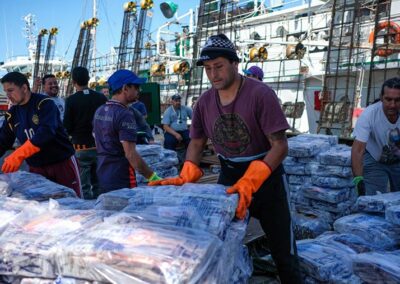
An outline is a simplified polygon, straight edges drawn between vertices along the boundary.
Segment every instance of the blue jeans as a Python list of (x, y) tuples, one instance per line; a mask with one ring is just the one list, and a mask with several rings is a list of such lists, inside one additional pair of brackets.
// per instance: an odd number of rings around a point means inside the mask
[[(174, 136), (167, 132), (165, 132), (164, 135), (164, 148), (167, 149), (171, 150), (176, 151), (176, 146), (177, 148), (178, 141)], [(185, 146), (185, 150), (188, 146), (190, 141), (189, 132), (189, 130), (185, 130), (183, 131), (175, 131), (177, 132), (181, 135), (183, 139), (182, 142), (183, 142)]]
[(400, 162), (393, 164), (385, 164), (378, 162), (366, 151), (363, 158), (363, 174), (366, 191), (366, 195), (375, 195), (378, 191), (384, 193), (388, 192), (388, 185), (390, 185), (390, 192), (400, 191)]
[(82, 150), (76, 151), (75, 155), (79, 162), (80, 174), (81, 183), (83, 195), (83, 199), (96, 199), (100, 193), (99, 190), (99, 185), (97, 176), (96, 172), (97, 164), (97, 154), (96, 149), (90, 149), (86, 150)]

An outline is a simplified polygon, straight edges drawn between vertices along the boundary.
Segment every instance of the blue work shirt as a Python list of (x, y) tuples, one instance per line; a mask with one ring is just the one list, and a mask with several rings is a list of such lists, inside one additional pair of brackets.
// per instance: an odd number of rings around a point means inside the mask
[(0, 130), (0, 156), (4, 155), (5, 151), (11, 148), (17, 138), (21, 144), (25, 143), (27, 139), (30, 139), (32, 144), (40, 148), (39, 152), (26, 159), (28, 165), (34, 167), (41, 167), (61, 162), (69, 158), (74, 154), (74, 150), (61, 121), (58, 108), (50, 97), (41, 94), (31, 93), (31, 98), (25, 105), (13, 105), (6, 114), (6, 118)]
[(188, 118), (192, 119), (192, 109), (188, 107), (184, 106), (182, 106), (178, 109), (176, 111), (172, 105), (171, 106), (167, 108), (163, 115), (162, 124), (165, 124), (169, 126), (176, 131), (183, 131), (187, 129), (188, 129), (187, 122)]
[(136, 182), (135, 173), (128, 160), (125, 156), (122, 141), (132, 142), (136, 143), (136, 125), (134, 116), (131, 110), (126, 106), (117, 101), (111, 100), (105, 104), (98, 108), (94, 116), (93, 127), (98, 157), (97, 168), (97, 173), (101, 189), (105, 192), (122, 188), (128, 188), (136, 186)]

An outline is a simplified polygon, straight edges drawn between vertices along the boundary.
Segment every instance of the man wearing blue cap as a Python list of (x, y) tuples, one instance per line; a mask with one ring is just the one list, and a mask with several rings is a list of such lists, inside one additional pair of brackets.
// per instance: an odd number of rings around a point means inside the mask
[(159, 180), (157, 174), (151, 170), (136, 150), (136, 141), (137, 137), (136, 128), (136, 122), (133, 114), (128, 105), (134, 101), (138, 96), (140, 85), (146, 82), (146, 78), (140, 78), (134, 73), (128, 70), (117, 70), (108, 80), (108, 84), (111, 89), (112, 97), (108, 102), (97, 110), (94, 117), (93, 125), (98, 157), (98, 163), (97, 172), (102, 193), (122, 188), (131, 188), (137, 186), (135, 170), (137, 170), (150, 181)]
[(256, 79), (260, 81), (263, 81), (264, 73), (262, 69), (260, 67), (256, 66), (253, 66), (246, 70), (244, 70), (244, 73), (247, 77)]

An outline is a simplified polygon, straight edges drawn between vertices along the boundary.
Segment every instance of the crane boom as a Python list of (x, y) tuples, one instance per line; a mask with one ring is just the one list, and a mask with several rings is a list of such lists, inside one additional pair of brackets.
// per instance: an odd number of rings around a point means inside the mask
[(149, 19), (147, 19), (152, 13), (149, 11), (152, 9), (153, 5), (153, 0), (142, 0), (140, 5), (141, 7), (137, 29), (133, 55), (132, 60), (132, 71), (138, 74), (139, 68), (140, 70), (141, 55), (143, 47), (144, 37), (146, 31), (147, 31), (146, 27), (146, 23), (148, 23)]
[(49, 32), (45, 29), (42, 29), (39, 33), (37, 40), (37, 44), (36, 49), (34, 66), (33, 75), (33, 79), (34, 81), (41, 77), (40, 63), (40, 59), (43, 47), (44, 47), (44, 36)]
[(58, 29), (54, 27), (49, 30), (49, 35), (46, 50), (44, 62), (43, 71), (43, 75), (45, 75), (50, 71), (51, 71), (50, 61), (52, 60), (54, 56), (55, 46), (56, 40), (55, 42), (55, 37), (58, 32)]
[(137, 6), (136, 2), (131, 1), (124, 4), (124, 15), (122, 29), (120, 42), (118, 54), (117, 67), (119, 69), (123, 69), (128, 68), (129, 63), (127, 62), (128, 48), (129, 44), (131, 47), (133, 32), (137, 25)]

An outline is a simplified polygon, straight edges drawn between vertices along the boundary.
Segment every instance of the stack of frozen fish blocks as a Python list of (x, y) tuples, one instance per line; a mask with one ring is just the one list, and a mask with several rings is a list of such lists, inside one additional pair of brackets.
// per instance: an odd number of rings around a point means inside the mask
[(72, 198), (57, 201), (57, 206), (52, 206), (53, 200), (44, 205), (37, 202), (20, 201), (5, 197), (0, 202), (0, 216), (5, 219), (0, 228), (0, 277), (15, 277), (14, 280), (22, 281), (23, 276), (43, 279), (70, 278), (81, 281), (97, 281), (103, 283), (245, 283), (252, 273), (251, 263), (247, 250), (242, 244), (248, 222), (234, 219), (238, 196), (226, 194), (226, 189), (223, 185), (186, 184), (181, 187), (174, 186), (146, 187), (118, 190), (101, 195), (97, 201), (95, 210), (64, 210), (64, 203), (71, 209)]
[[(151, 144), (149, 145), (137, 145), (136, 148), (138, 152), (143, 159), (152, 170), (156, 172), (159, 176), (163, 178), (177, 176), (178, 172), (177, 166), (179, 162), (176, 151), (169, 150), (164, 148), (160, 145), (156, 144)], [(138, 173), (136, 175), (137, 181), (139, 185), (144, 185), (148, 182), (145, 177)]]
[(337, 136), (304, 134), (289, 139), (289, 153), (284, 162), (284, 166), (288, 177), (290, 192), (290, 198), (296, 226), (296, 237), (301, 239), (303, 238), (314, 237), (330, 229), (333, 221), (342, 216), (349, 214), (356, 197), (352, 182), (351, 159), (351, 147), (344, 145), (339, 145)]
[(394, 192), (377, 195), (359, 197), (355, 207), (358, 213), (339, 218), (333, 223), (334, 232), (326, 232), (315, 239), (298, 241), (298, 251), (301, 267), (308, 283), (322, 282), (337, 283), (400, 283), (400, 226), (395, 213), (400, 203), (400, 192)]
[(207, 256), (209, 260), (201, 267), (205, 271), (200, 281), (226, 283), (242, 283), (251, 275), (252, 268), (246, 249), (241, 245), (246, 231), (246, 222), (234, 220), (235, 211), (238, 199), (238, 195), (227, 195), (225, 186), (213, 184), (187, 184), (180, 186), (139, 187), (132, 190), (124, 189), (118, 190), (104, 194), (99, 197), (95, 208), (99, 210), (110, 210), (121, 211), (107, 218), (107, 223), (115, 225), (129, 227), (142, 222), (151, 223), (154, 228), (161, 227), (166, 227), (172, 230), (171, 234), (174, 235), (189, 231), (199, 235), (208, 235), (208, 240), (217, 240), (214, 244), (219, 246), (214, 253)]

